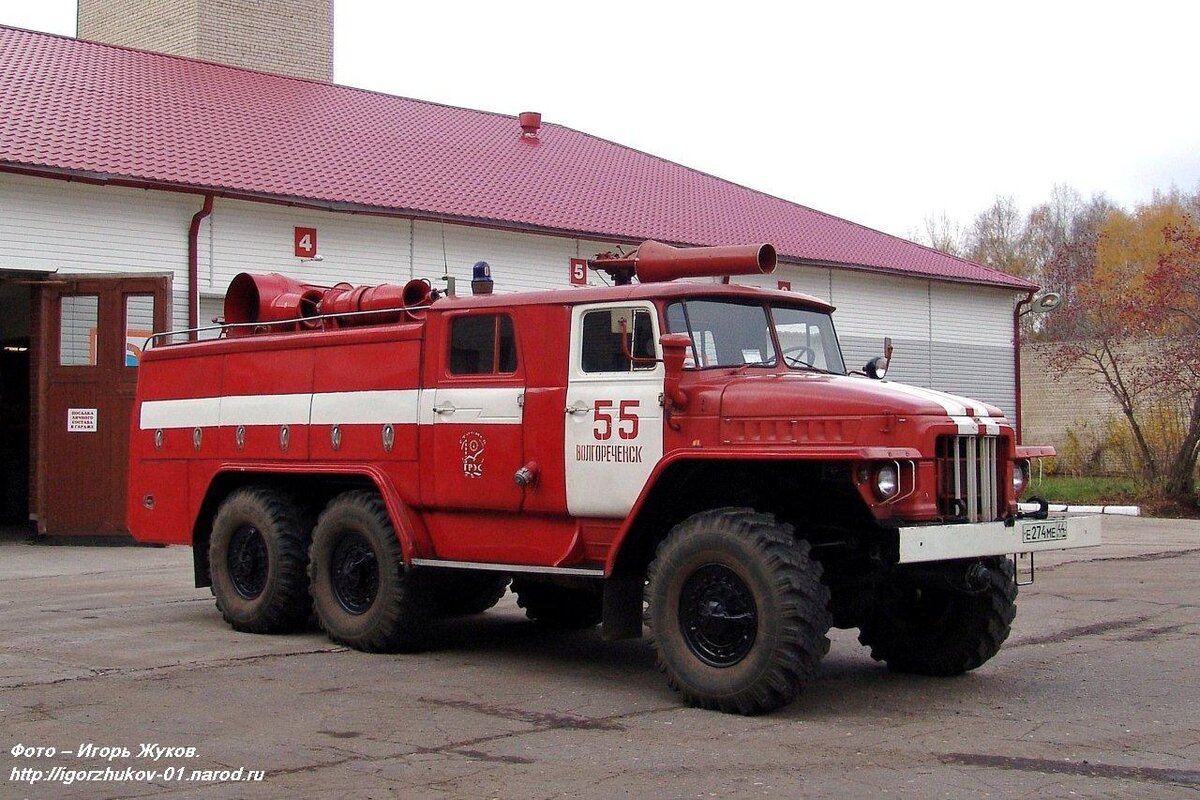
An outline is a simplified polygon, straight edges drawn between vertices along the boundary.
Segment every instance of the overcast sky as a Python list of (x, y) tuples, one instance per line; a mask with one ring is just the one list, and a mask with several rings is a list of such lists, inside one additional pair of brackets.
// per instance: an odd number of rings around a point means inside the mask
[[(1200, 189), (1200, 103), (1196, 103), (1196, 36), (1200, 26), (1200, 3), (934, 2), (829, 3), (689, 2), (477, 2), (405, 3), (338, 0), (335, 5), (335, 78), (344, 84), (426, 100), (506, 113), (539, 110), (545, 122), (564, 124), (823, 211), (906, 237), (941, 212), (965, 224), (996, 195), (1013, 195), (1023, 208), (1046, 198), (1056, 183), (1072, 184), (1086, 195), (1102, 191), (1127, 206), (1148, 198), (1155, 188)], [(75, 33), (75, 0), (0, 0), (0, 23), (70, 35)]]

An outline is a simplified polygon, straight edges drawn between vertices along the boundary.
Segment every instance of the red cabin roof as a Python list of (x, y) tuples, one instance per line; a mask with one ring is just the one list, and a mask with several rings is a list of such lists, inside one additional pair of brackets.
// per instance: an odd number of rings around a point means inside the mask
[(321, 206), (454, 219), (513, 228), (636, 241), (649, 238), (692, 246), (770, 241), (786, 259), (1024, 289), (1034, 286), (1019, 278), (864, 227), (560, 125), (542, 124), (536, 138), (523, 137), (518, 118), (0, 26), (0, 168), (44, 170), (107, 177), (154, 185), (212, 190), (238, 196), (283, 199)]

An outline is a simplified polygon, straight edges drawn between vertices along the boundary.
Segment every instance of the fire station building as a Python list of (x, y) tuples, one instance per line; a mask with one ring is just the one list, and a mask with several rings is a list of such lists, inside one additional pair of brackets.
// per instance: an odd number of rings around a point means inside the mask
[[(328, 31), (326, 54), (307, 37), (304, 48), (256, 46), (283, 34), (252, 19), (222, 19), (235, 4), (82, 1), (79, 40), (0, 26), (0, 522), (58, 535), (123, 533), (128, 424), (141, 348), (152, 331), (204, 327), (220, 316), (225, 289), (238, 272), (280, 272), (317, 285), (399, 283), (424, 276), (438, 288), (447, 275), (466, 285), (476, 260), (490, 263), (498, 292), (597, 283), (578, 260), (652, 239), (678, 245), (773, 243), (781, 259), (774, 275), (736, 280), (812, 294), (839, 307), (835, 317), (848, 364), (860, 365), (881, 352), (884, 335), (895, 342), (893, 378), (975, 397), (1016, 412), (1013, 307), (1033, 286), (1006, 274), (525, 114), (480, 112), (333, 85), (331, 0), (290, 3), (288, 15), (308, 17), (294, 29)], [(171, 35), (170, 25), (191, 27), (188, 35)]]

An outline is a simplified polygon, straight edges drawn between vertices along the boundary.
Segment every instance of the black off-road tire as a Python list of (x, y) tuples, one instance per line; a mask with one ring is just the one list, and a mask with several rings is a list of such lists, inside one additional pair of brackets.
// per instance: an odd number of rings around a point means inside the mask
[(703, 708), (743, 714), (764, 713), (790, 703), (817, 672), (820, 660), (829, 650), (829, 589), (822, 581), (822, 566), (810, 556), (809, 542), (796, 538), (792, 525), (778, 523), (773, 516), (740, 507), (699, 512), (676, 526), (659, 546), (648, 573), (646, 617), (659, 668), (687, 703)]
[(512, 590), (516, 594), (518, 606), (524, 609), (528, 618), (546, 627), (567, 630), (593, 627), (601, 622), (603, 594), (599, 586), (595, 588), (562, 586), (529, 578), (515, 578), (512, 583)]
[(890, 671), (933, 676), (952, 676), (976, 669), (994, 656), (1008, 637), (1016, 612), (1015, 602), (1018, 592), (1013, 561), (1005, 558), (993, 560), (987, 571), (987, 586), (981, 593), (973, 594), (936, 585), (906, 587), (892, 591), (885, 589), (861, 623), (859, 641), (870, 648), (872, 659), (885, 662)]
[(473, 571), (446, 571), (429, 577), (430, 607), (436, 616), (445, 618), (480, 614), (494, 607), (506, 593), (511, 580), (509, 576), (489, 572)]
[(235, 630), (253, 633), (282, 633), (303, 629), (311, 610), (307, 569), (311, 524), (303, 510), (292, 497), (280, 490), (263, 486), (248, 486), (233, 491), (222, 502), (215, 516), (209, 543), (209, 561), (213, 593), (222, 616)]
[(344, 493), (331, 500), (319, 517), (312, 536), (309, 571), (313, 603), (321, 626), (333, 641), (365, 652), (397, 652), (417, 650), (424, 641), (430, 616), (429, 593), (425, 576), (405, 569), (400, 544), (382, 499), (373, 492), (356, 490)]

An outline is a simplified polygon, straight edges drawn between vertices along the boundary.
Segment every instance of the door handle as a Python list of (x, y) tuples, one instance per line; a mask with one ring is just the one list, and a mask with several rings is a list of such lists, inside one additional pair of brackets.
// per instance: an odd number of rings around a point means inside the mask
[(452, 403), (447, 402), (433, 407), (433, 412), (438, 415), (451, 414), (455, 412), (456, 408)]
[(565, 413), (571, 415), (576, 415), (591, 412), (592, 408), (581, 401), (577, 401), (573, 405), (569, 406), (565, 409)]

